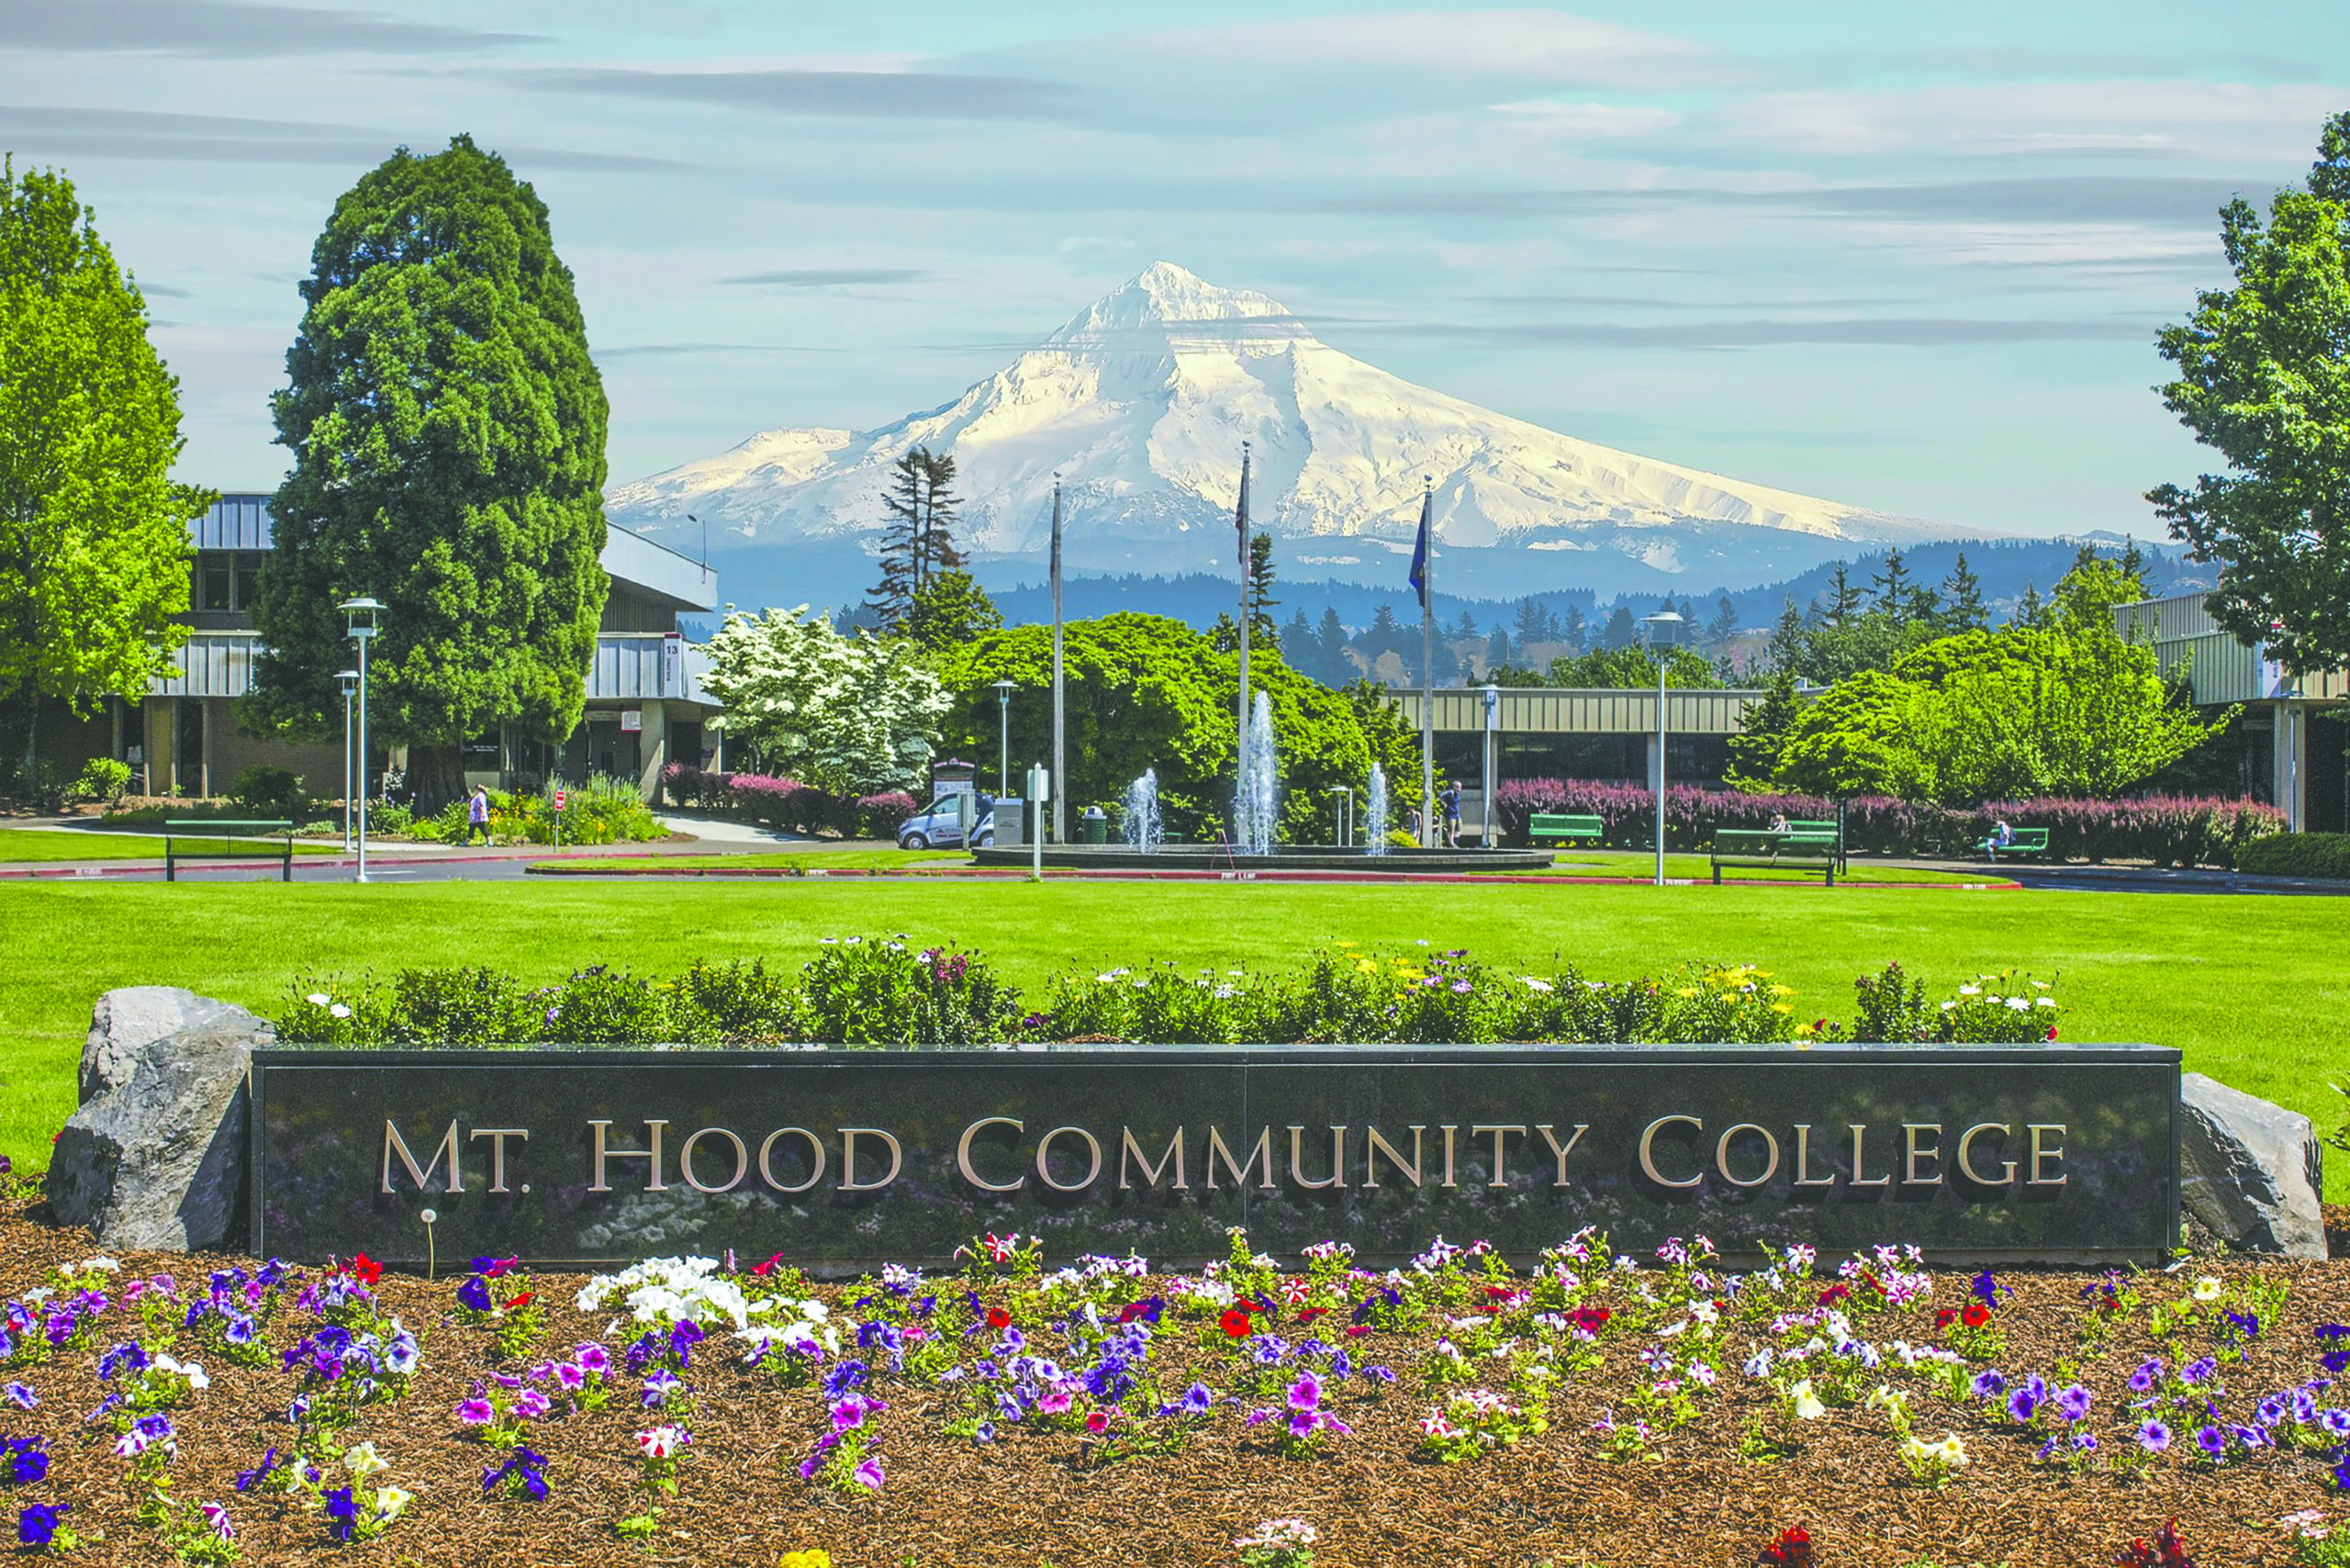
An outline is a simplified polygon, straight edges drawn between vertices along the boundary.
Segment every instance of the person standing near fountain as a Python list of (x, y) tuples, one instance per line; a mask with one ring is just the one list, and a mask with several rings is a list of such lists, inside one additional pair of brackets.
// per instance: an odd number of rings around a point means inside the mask
[(1448, 848), (1458, 849), (1461, 820), (1461, 790), (1458, 781), (1449, 781), (1438, 798), (1441, 812), (1443, 840)]

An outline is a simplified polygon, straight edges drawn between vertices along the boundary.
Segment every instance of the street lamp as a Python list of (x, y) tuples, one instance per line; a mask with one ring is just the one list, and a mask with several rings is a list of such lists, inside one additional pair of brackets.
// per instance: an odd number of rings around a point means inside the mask
[(368, 644), (378, 633), (377, 615), (386, 608), (380, 600), (364, 596), (340, 602), (337, 608), (347, 615), (348, 633), (358, 648), (356, 678), (357, 720), (356, 756), (357, 784), (355, 822), (356, 833), (356, 863), (353, 880), (363, 883), (367, 880), (366, 856), (367, 679)]
[(1483, 732), (1482, 791), (1483, 825), (1482, 834), (1483, 848), (1491, 850), (1496, 847), (1496, 815), (1494, 797), (1496, 736), (1499, 703), (1499, 688), (1489, 682), (1483, 689)]
[(1008, 796), (1008, 708), (1010, 696), (1017, 684), (1009, 678), (1002, 678), (992, 684), (999, 693), (1000, 702), (1000, 764), (999, 796)]
[(339, 671), (336, 677), (345, 701), (345, 731), (343, 746), (345, 854), (351, 853), (352, 846), (352, 700), (359, 677), (355, 668)]
[(1664, 610), (1642, 619), (1639, 623), (1644, 638), (1658, 664), (1656, 763), (1654, 773), (1655, 802), (1655, 885), (1664, 886), (1666, 755), (1666, 652), (1675, 644), (1684, 625), (1684, 618), (1674, 611)]

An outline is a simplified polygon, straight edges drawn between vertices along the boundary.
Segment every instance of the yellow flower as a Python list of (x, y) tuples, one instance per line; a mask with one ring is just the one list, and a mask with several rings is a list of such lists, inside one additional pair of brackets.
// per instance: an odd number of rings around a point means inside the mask
[(1781, 1014), (1788, 1014), (1791, 1011), (1790, 1004), (1784, 1002), (1774, 1003), (1773, 1012)]
[(831, 1560), (827, 1551), (822, 1549), (810, 1549), (782, 1553), (776, 1568), (831, 1568)]
[(1699, 993), (1695, 987), (1690, 988), (1681, 988), (1676, 991), (1676, 994), (1684, 998), (1694, 998)]

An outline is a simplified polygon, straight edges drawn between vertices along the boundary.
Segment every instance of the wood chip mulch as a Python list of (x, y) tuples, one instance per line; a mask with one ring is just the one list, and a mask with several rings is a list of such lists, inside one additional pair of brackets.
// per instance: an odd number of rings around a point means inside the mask
[[(531, 1440), (551, 1457), (547, 1502), (485, 1497), (479, 1481), (493, 1454), (453, 1418), (454, 1407), (492, 1366), (487, 1334), (452, 1318), (459, 1277), (383, 1277), (380, 1294), (423, 1341), (423, 1362), (407, 1398), (370, 1407), (350, 1439), (371, 1439), (417, 1502), (379, 1540), (337, 1546), (315, 1512), (278, 1492), (236, 1495), (230, 1478), (285, 1436), (291, 1382), (276, 1364), (245, 1369), (203, 1355), (212, 1383), (180, 1417), (174, 1496), (229, 1505), (247, 1563), (770, 1564), (781, 1551), (822, 1546), (841, 1568), (1236, 1563), (1234, 1540), (1271, 1518), (1303, 1518), (1319, 1531), (1315, 1568), (1398, 1564), (1748, 1568), (1777, 1529), (1807, 1526), (1824, 1568), (2098, 1568), (2175, 1517), (2199, 1568), (2245, 1568), (2295, 1561), (2282, 1517), (2309, 1507), (2350, 1529), (2350, 1497), (2327, 1488), (2325, 1467), (2311, 1456), (2263, 1451), (2210, 1472), (2172, 1452), (2134, 1481), (2098, 1469), (2075, 1476), (2031, 1463), (2031, 1447), (1981, 1411), (1915, 1396), (1919, 1433), (1959, 1432), (1974, 1458), (1951, 1486), (1920, 1489), (1899, 1469), (1883, 1416), (1853, 1406), (1806, 1426), (1800, 1450), (1774, 1463), (1741, 1462), (1739, 1436), (1762, 1398), (1735, 1371), (1655, 1462), (1617, 1463), (1603, 1456), (1589, 1424), (1635, 1372), (1642, 1336), (1610, 1341), (1602, 1369), (1570, 1381), (1553, 1403), (1551, 1429), (1516, 1448), (1452, 1466), (1416, 1459), (1416, 1424), (1430, 1407), (1413, 1373), (1432, 1336), (1377, 1335), (1348, 1348), (1395, 1367), (1400, 1381), (1383, 1402), (1342, 1396), (1354, 1433), (1313, 1460), (1284, 1459), (1229, 1412), (1183, 1452), (1092, 1466), (1078, 1436), (1019, 1431), (986, 1446), (943, 1434), (952, 1392), (884, 1380), (886, 1488), (878, 1495), (842, 1496), (800, 1481), (795, 1466), (828, 1425), (819, 1390), (782, 1390), (719, 1339), (691, 1370), (700, 1402), (680, 1484), (649, 1548), (616, 1540), (612, 1522), (640, 1507), (633, 1432), (644, 1423), (622, 1377), (612, 1406), (536, 1427)], [(0, 1488), (8, 1528), (26, 1501), (68, 1502), (84, 1563), (168, 1562), (155, 1534), (133, 1521), (106, 1431), (84, 1420), (102, 1399), (92, 1350), (8, 1372), (38, 1389), (38, 1410), (0, 1405), (0, 1439), (45, 1434), (55, 1462), (41, 1484)], [(2093, 1350), (2077, 1335), (2083, 1273), (2010, 1271), (2006, 1371), (2077, 1372), (2109, 1413), (2128, 1400), (2121, 1380), (2144, 1355), (2178, 1353), (2133, 1325)], [(2320, 1376), (2314, 1327), (2350, 1317), (2350, 1263), (2196, 1262), (2186, 1272), (2260, 1273), (2290, 1285), (2289, 1306), (2226, 1377), (2251, 1396)], [(85, 1232), (52, 1226), (24, 1197), (0, 1202), (0, 1298), (16, 1296), (95, 1249)], [(579, 1279), (541, 1274), (533, 1282), (553, 1309), (546, 1347), (624, 1339), (610, 1315), (574, 1311)], [(209, 1269), (248, 1260), (125, 1253), (122, 1280), (162, 1271), (199, 1284)], [(1170, 1320), (1151, 1370), (1180, 1390), (1177, 1368), (1217, 1355)], [(1886, 1319), (1870, 1337), (1930, 1338), (1930, 1324)], [(1937, 1276), (1941, 1299), (1962, 1300), (1968, 1275)], [(2350, 1211), (2335, 1210), (2337, 1258), (2350, 1251)]]

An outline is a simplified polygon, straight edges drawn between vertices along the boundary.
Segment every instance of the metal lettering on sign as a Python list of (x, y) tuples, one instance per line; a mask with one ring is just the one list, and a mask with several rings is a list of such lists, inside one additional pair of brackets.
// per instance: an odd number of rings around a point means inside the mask
[(621, 712), (621, 728), (623, 733), (642, 732), (643, 727), (643, 713), (641, 710), (625, 710)]
[(1336, 1237), (1370, 1260), (1410, 1257), (1439, 1234), (1528, 1256), (1594, 1225), (1627, 1252), (1701, 1232), (1731, 1251), (1807, 1241), (1826, 1250), (1911, 1241), (1945, 1259), (2152, 1260), (2177, 1236), (2178, 1052), (2129, 1046), (2023, 1047), (1058, 1047), (1038, 1051), (261, 1051), (252, 1059), (252, 1247), (304, 1260), (362, 1249), (385, 1260), (426, 1258), (420, 1208), (435, 1206), (440, 1249), (599, 1263), (689, 1250), (779, 1250), (808, 1268), (867, 1271), (888, 1261), (945, 1266), (978, 1229), (1047, 1234), (1058, 1252), (1126, 1250), (1194, 1262), (1222, 1254), (1230, 1225), (1277, 1254)]

